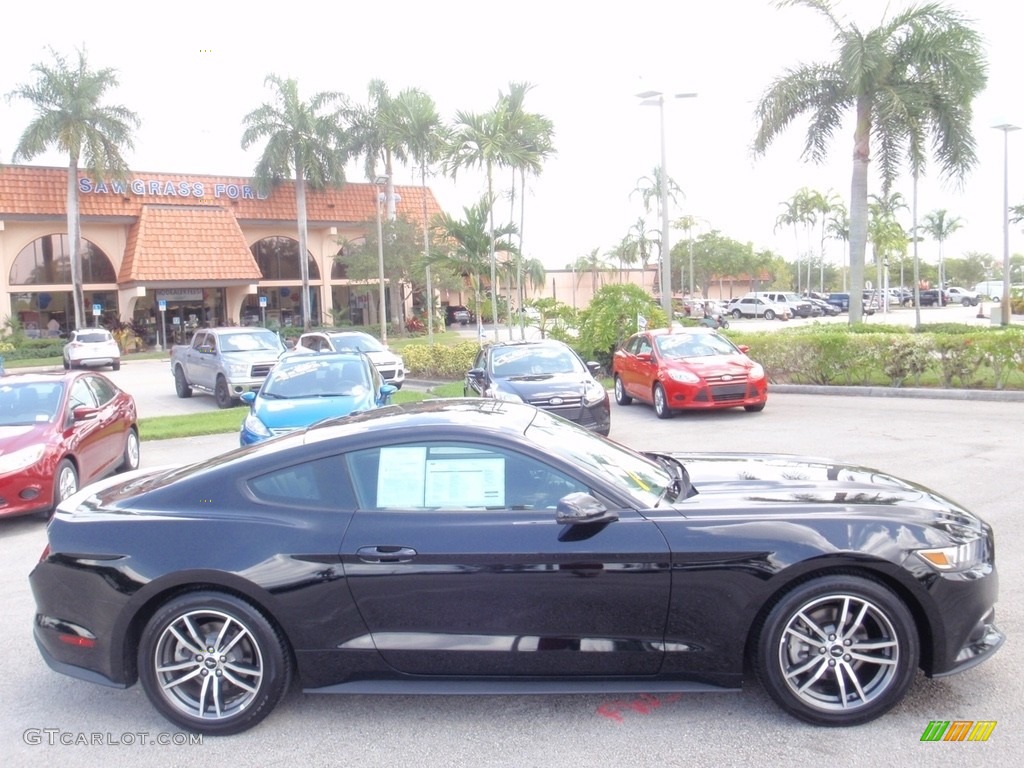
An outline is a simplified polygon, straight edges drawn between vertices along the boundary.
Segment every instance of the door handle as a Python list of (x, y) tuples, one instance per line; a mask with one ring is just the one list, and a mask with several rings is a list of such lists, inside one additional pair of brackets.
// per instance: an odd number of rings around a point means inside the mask
[(365, 562), (372, 563), (397, 563), (410, 562), (417, 553), (415, 549), (406, 547), (390, 546), (368, 546), (357, 549), (357, 556)]

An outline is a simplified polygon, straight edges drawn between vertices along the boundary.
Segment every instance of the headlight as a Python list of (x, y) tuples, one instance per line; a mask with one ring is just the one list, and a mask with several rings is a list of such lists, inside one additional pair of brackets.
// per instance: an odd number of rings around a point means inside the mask
[(400, 356), (396, 356), (395, 360), (396, 370), (399, 371), (405, 371), (404, 359)]
[(0, 456), (0, 474), (6, 474), (20, 471), (31, 466), (40, 460), (44, 452), (44, 445), (35, 445), (11, 453)]
[(759, 364), (754, 364), (750, 369), (748, 374), (750, 379), (760, 379), (765, 378), (765, 372), (763, 367)]
[(690, 371), (679, 369), (672, 369), (667, 371), (667, 375), (673, 380), (681, 383), (692, 384), (699, 384), (701, 381), (700, 377)]
[(591, 407), (600, 403), (606, 398), (607, 394), (603, 386), (594, 379), (586, 383), (582, 400), (584, 406)]
[(524, 402), (520, 396), (510, 392), (506, 392), (496, 388), (492, 388), (490, 391), (491, 397), (497, 400), (516, 402)]
[(250, 411), (243, 423), (243, 429), (255, 435), (262, 437), (270, 437), (271, 433), (259, 418), (255, 414)]
[(941, 548), (917, 550), (916, 554), (935, 569), (944, 572), (957, 572), (970, 570), (981, 564), (984, 551), (984, 539), (979, 537), (971, 541), (958, 545)]
[(232, 378), (249, 376), (250, 368), (249, 364), (242, 362), (233, 362), (225, 364), (225, 367), (227, 372)]

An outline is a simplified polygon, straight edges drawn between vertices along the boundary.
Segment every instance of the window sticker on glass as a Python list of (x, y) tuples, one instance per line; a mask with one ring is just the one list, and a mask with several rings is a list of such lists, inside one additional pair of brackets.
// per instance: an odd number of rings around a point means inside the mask
[(424, 506), (424, 479), (426, 460), (426, 446), (394, 446), (380, 449), (377, 489), (377, 508), (419, 508)]
[(427, 507), (505, 507), (505, 462), (503, 457), (486, 458), (459, 458), (430, 460), (426, 462), (426, 484), (424, 498)]

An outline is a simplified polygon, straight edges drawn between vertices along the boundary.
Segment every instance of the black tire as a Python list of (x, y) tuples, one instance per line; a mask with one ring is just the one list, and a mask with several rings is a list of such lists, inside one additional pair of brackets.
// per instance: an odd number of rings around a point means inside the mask
[(720, 322), (719, 326), (725, 329), (729, 328), (729, 322), (723, 318)]
[[(138, 667), (140, 681), (153, 706), (172, 723), (189, 731), (217, 735), (240, 733), (256, 725), (272, 711), (288, 688), (292, 672), (288, 647), (283, 635), (252, 605), (231, 595), (210, 591), (199, 591), (181, 595), (162, 606), (149, 621), (142, 633), (138, 649)], [(191, 642), (197, 634), (203, 643)]]
[(137, 432), (134, 427), (129, 429), (121, 462), (117, 469), (118, 472), (125, 472), (132, 471), (139, 468), (140, 462), (140, 444)]
[(117, 372), (120, 368), (120, 360), (115, 360), (111, 365), (112, 370)]
[(190, 398), (193, 392), (191, 387), (188, 384), (183, 372), (182, 368), (179, 366), (175, 368), (174, 375), (176, 395), (180, 398)]
[(667, 401), (667, 395), (663, 387), (660, 383), (655, 383), (653, 390), (653, 402), (656, 415), (661, 419), (668, 419), (672, 418), (674, 414)]
[(882, 715), (901, 700), (915, 677), (920, 649), (914, 623), (908, 608), (891, 590), (871, 579), (849, 575), (832, 575), (812, 579), (792, 589), (775, 604), (762, 625), (754, 648), (756, 673), (768, 693), (786, 711), (805, 722), (827, 726), (850, 726), (865, 723)]
[(623, 406), (630, 405), (634, 399), (625, 393), (624, 387), (620, 377), (617, 374), (614, 378), (614, 395), (616, 403)]
[(54, 476), (53, 509), (46, 511), (43, 516), (49, 517), (53, 510), (63, 501), (79, 490), (79, 479), (76, 467), (70, 459), (65, 458), (60, 461)]
[(764, 410), (766, 406), (766, 403), (759, 404), (753, 405), (748, 405), (744, 406), (745, 411), (750, 412), (760, 412)]
[(223, 376), (218, 376), (216, 380), (214, 391), (214, 397), (219, 408), (224, 409), (234, 406), (234, 401), (230, 394), (226, 380)]
[(776, 316), (773, 310), (767, 308), (764, 313), (764, 319), (769, 321), (774, 320)]
[(742, 314), (741, 310), (737, 309), (734, 309), (731, 314), (737, 320), (741, 319), (742, 318)]
[(70, 364), (67, 358), (63, 358), (63, 366), (65, 370), (70, 370)]

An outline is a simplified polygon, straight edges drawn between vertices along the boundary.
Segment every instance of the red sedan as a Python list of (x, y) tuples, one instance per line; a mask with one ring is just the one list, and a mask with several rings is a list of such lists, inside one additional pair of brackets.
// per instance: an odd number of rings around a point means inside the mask
[(74, 371), (69, 373), (8, 375), (0, 378), (0, 517), (39, 512), (47, 516), (56, 505), (85, 485), (115, 470), (137, 469), (140, 455), (135, 400), (100, 373)]
[(612, 365), (616, 403), (627, 406), (634, 398), (653, 404), (659, 418), (671, 418), (677, 409), (716, 409), (742, 406), (748, 411), (762, 411), (767, 403), (768, 383), (764, 368), (746, 356), (747, 346), (737, 346), (713, 329), (690, 327), (676, 330), (656, 329), (633, 334), (614, 354)]

